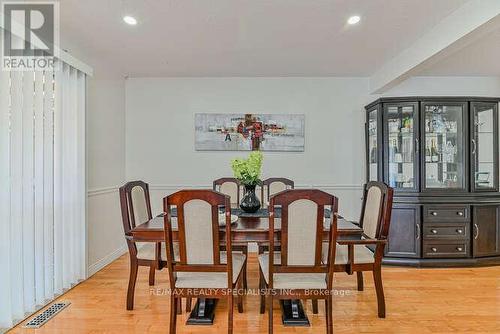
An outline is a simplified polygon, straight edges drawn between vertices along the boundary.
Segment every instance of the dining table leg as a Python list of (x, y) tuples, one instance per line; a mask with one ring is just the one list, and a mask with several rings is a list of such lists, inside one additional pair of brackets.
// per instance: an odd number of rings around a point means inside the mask
[(215, 310), (217, 299), (203, 298), (198, 298), (197, 301), (186, 322), (187, 325), (212, 325), (214, 320)]
[(310, 326), (310, 323), (306, 314), (305, 314), (303, 306), (301, 301), (297, 299), (292, 300), (281, 300), (280, 302), (282, 313), (282, 321), (283, 325), (288, 326)]

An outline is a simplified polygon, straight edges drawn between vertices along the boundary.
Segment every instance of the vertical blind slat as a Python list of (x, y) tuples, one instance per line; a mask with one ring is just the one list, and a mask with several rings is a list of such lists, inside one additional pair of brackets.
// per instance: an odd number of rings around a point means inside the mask
[(54, 166), (53, 161), (54, 157), (53, 153), (54, 149), (54, 126), (53, 122), (54, 106), (54, 72), (50, 70), (44, 71), (44, 98), (43, 103), (44, 125), (44, 224), (44, 233), (43, 231), (44, 241), (45, 291), (45, 299), (50, 299), (54, 294), (54, 202)]
[(23, 260), (24, 268), (23, 272), (24, 296), (24, 303), (25, 311), (33, 312), (35, 308), (34, 281), (35, 270), (34, 251), (34, 188), (33, 183), (34, 167), (33, 162), (34, 114), (33, 110), (34, 94), (34, 73), (26, 71), (23, 74), (22, 92), (23, 96), (22, 107), (22, 130), (23, 134), (22, 147), (23, 156), (22, 161), (23, 204), (22, 208), (23, 212)]
[[(0, 235), (10, 237), (10, 178), (10, 104), (10, 72), (4, 71), (0, 71), (0, 167)], [(11, 279), (10, 275), (6, 273), (0, 276), (0, 294), (3, 300), (0, 304), (0, 329), (4, 323), (7, 327), (12, 325), (12, 318), (11, 320), (12, 308)], [(10, 238), (0, 242), (0, 268), (7, 268), (10, 272), (11, 262), (11, 243)]]
[(36, 305), (42, 305), (45, 300), (45, 294), (44, 253), (45, 249), (44, 244), (44, 157), (44, 131), (43, 84), (43, 71), (35, 71), (35, 82), (34, 109), (35, 117), (34, 140), (34, 206), (35, 210), (34, 219), (35, 227), (34, 232), (35, 236), (34, 240), (35, 262), (35, 297)]
[(11, 72), (11, 139), (10, 156), (11, 184), (10, 190), (11, 198), (10, 238), (11, 242), (11, 262), (10, 273), (11, 277), (12, 315), (12, 319), (19, 319), (24, 317), (24, 300), (23, 277), (23, 266), (18, 264), (23, 264), (23, 217), (22, 213), (23, 195), (22, 177), (23, 157), (22, 146), (23, 148), (22, 123), (22, 72)]
[(63, 77), (62, 70), (55, 71), (55, 98), (54, 121), (54, 180), (54, 227), (53, 231), (54, 251), (54, 292), (57, 294), (62, 293), (63, 289), (63, 236), (62, 232), (63, 228), (63, 207), (65, 203), (63, 202), (62, 185), (63, 181), (62, 152), (63, 135), (62, 128), (62, 113), (63, 105), (62, 101), (64, 94)]

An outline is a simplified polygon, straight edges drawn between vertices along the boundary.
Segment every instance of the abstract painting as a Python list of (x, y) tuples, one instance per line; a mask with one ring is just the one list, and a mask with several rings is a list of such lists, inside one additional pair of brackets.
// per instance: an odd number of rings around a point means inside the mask
[(294, 114), (231, 114), (199, 113), (195, 115), (195, 149), (201, 151), (249, 151), (253, 150), (272, 151), (287, 151), (291, 152), (304, 151), (305, 118), (304, 115)]

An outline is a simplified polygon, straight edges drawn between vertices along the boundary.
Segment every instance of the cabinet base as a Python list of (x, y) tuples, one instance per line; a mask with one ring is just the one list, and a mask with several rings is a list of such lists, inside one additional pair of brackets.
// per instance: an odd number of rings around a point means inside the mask
[(500, 265), (500, 256), (494, 256), (496, 257), (473, 258), (467, 258), (439, 259), (418, 259), (404, 258), (384, 257), (382, 263), (385, 265), (403, 266), (420, 267), (462, 267), (485, 266), (489, 266)]

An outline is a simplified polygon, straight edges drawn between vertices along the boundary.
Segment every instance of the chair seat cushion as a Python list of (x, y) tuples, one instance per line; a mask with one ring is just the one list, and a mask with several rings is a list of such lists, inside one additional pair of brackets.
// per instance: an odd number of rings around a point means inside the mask
[[(228, 288), (227, 283), (227, 273), (223, 272), (176, 272), (177, 277), (175, 285), (178, 288), (202, 288), (206, 289), (213, 288)], [(233, 251), (232, 254), (233, 280), (233, 284), (236, 282), (240, 274), (245, 263), (246, 257), (242, 252)], [(221, 252), (221, 263), (227, 263), (227, 253), (224, 251)]]
[[(364, 245), (354, 245), (354, 264), (361, 264), (374, 263), (374, 253)], [(344, 265), (348, 263), (348, 245), (342, 245), (336, 244), (335, 264)], [(328, 243), (323, 243), (322, 254), (322, 262), (325, 263), (327, 262), (328, 250)]]
[[(155, 260), (156, 258), (155, 254), (156, 248), (156, 243), (152, 242), (136, 242), (137, 252), (137, 258), (144, 260)], [(161, 242), (161, 259), (166, 261), (166, 251), (165, 242)], [(179, 246), (177, 242), (174, 242), (174, 259), (179, 260)]]
[[(273, 289), (326, 289), (327, 286), (326, 281), (326, 273), (273, 273)], [(269, 253), (267, 252), (262, 254), (258, 258), (260, 267), (264, 276), (266, 283), (269, 284)], [(281, 254), (278, 252), (273, 252), (274, 256), (274, 264), (281, 264)]]

